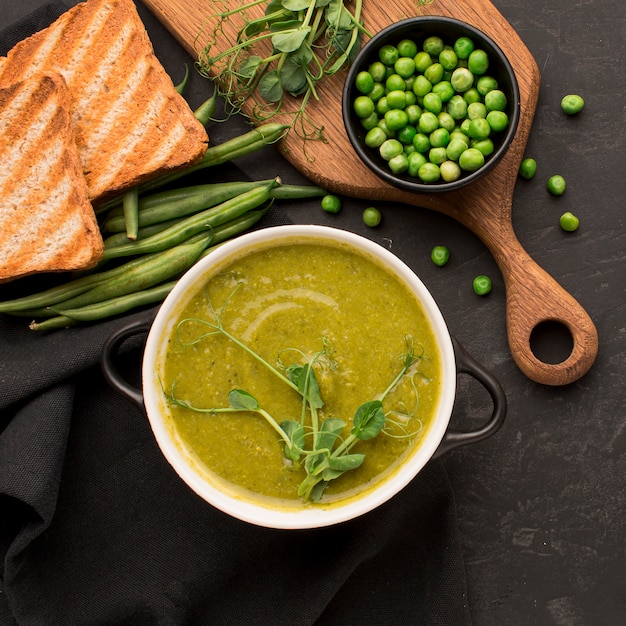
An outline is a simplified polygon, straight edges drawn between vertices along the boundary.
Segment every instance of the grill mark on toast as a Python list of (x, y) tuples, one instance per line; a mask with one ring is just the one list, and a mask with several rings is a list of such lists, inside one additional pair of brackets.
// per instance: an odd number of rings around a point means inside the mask
[[(98, 67), (98, 58), (89, 59), (89, 55), (98, 57), (98, 41), (101, 36), (106, 37), (103, 33), (108, 26), (112, 10), (112, 6), (104, 6), (103, 10), (95, 13), (81, 12), (76, 12), (68, 22), (65, 34), (68, 44), (66, 50), (58, 60), (52, 59), (51, 62), (59, 67), (66, 80), (71, 92), (75, 89), (84, 89), (84, 84), (90, 81), (85, 75), (85, 64)], [(79, 45), (82, 40), (83, 45)]]
[(3, 161), (13, 165), (9, 168), (3, 169), (0, 173), (0, 195), (8, 201), (12, 200), (10, 184), (14, 186), (19, 184), (13, 175), (13, 171), (28, 168), (29, 176), (35, 171), (45, 180), (46, 176), (46, 169), (41, 167), (42, 163), (39, 157), (44, 149), (48, 152), (48, 147), (43, 145), (41, 140), (49, 131), (49, 124), (41, 123), (41, 119), (52, 121), (58, 104), (51, 98), (45, 104), (38, 119), (28, 127), (26, 131), (22, 130), (22, 137), (26, 136), (29, 142), (25, 148), (20, 140), (11, 146), (7, 146), (8, 150), (2, 156)]
[[(84, 173), (88, 181), (90, 198), (96, 202), (166, 171), (190, 165), (200, 159), (207, 146), (206, 131), (194, 117), (186, 102), (175, 91), (171, 80), (154, 54), (151, 42), (132, 0), (87, 0), (70, 9), (48, 28), (20, 43), (10, 52), (8, 60), (0, 59), (0, 83), (5, 85), (24, 79), (24, 68), (59, 71), (66, 79), (72, 98), (72, 118)], [(142, 80), (143, 92), (133, 91), (127, 80), (136, 70), (138, 61), (147, 64), (153, 79), (151, 83)], [(145, 100), (160, 91), (167, 104), (163, 106), (145, 105)], [(146, 123), (144, 139), (138, 139), (137, 128)], [(128, 149), (128, 142), (133, 142), (138, 152), (134, 156)], [(132, 115), (145, 118), (141, 123), (129, 122)], [(186, 137), (179, 141), (181, 119)], [(161, 149), (167, 151), (167, 157), (155, 153)], [(116, 176), (106, 169), (112, 165)], [(163, 117), (153, 117), (156, 109)]]
[(110, 157), (105, 168), (103, 168), (99, 178), (89, 183), (95, 187), (94, 192), (96, 194), (104, 192), (110, 185), (112, 181), (119, 173), (123, 168), (128, 158), (142, 141), (146, 138), (147, 130), (151, 119), (158, 118), (165, 107), (167, 103), (167, 99), (161, 93), (157, 92), (153, 96), (146, 104), (145, 111), (141, 117), (133, 119), (134, 126), (128, 129), (124, 136), (123, 144), (117, 152), (113, 155), (109, 155)]
[(187, 130), (182, 122), (179, 121), (168, 135), (164, 136), (157, 150), (154, 151), (154, 155), (152, 159), (148, 161), (149, 167), (154, 169), (163, 168), (170, 158), (170, 155), (175, 153), (185, 141)]
[(45, 65), (51, 54), (59, 48), (59, 42), (67, 25), (62, 23), (53, 23), (50, 28), (49, 36), (43, 39), (35, 35), (28, 39), (32, 41), (38, 41), (38, 45), (34, 51), (30, 51), (25, 49), (23, 54), (20, 54), (16, 61), (21, 77), (26, 78), (39, 71)]
[[(0, 281), (15, 278), (37, 272), (86, 268), (93, 265), (101, 255), (102, 241), (93, 210), (88, 200), (87, 186), (82, 174), (71, 128), (69, 108), (70, 96), (62, 76), (53, 73), (39, 75), (0, 91), (0, 130), (5, 119), (10, 119), (20, 112), (21, 137), (11, 145), (4, 141), (0, 142), (0, 157), (11, 166), (0, 170)], [(6, 135), (0, 131), (2, 138), (6, 141)]]
[[(2, 117), (0, 117), (0, 134), (3, 138), (3, 148), (10, 147), (10, 141), (22, 136), (24, 125), (24, 118), (25, 112), (27, 112), (34, 93), (40, 86), (35, 82), (27, 81), (29, 82), (17, 84), (7, 96), (4, 106)], [(0, 181), (9, 173), (10, 168), (6, 167), (0, 169)], [(2, 156), (5, 165), (8, 162), (6, 157)]]

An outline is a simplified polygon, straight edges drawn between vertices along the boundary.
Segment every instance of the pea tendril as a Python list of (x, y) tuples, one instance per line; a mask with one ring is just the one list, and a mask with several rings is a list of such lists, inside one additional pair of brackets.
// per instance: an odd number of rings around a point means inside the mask
[[(177, 337), (182, 346), (193, 346), (212, 336), (221, 335), (239, 347), (260, 363), (301, 398), (301, 410), (300, 419), (279, 420), (262, 407), (256, 398), (244, 389), (232, 389), (228, 394), (228, 406), (204, 408), (196, 407), (190, 402), (176, 396), (174, 381), (169, 392), (162, 390), (169, 402), (185, 409), (207, 414), (250, 412), (261, 415), (278, 434), (284, 445), (284, 454), (287, 460), (305, 470), (305, 476), (297, 489), (297, 495), (305, 501), (316, 502), (320, 500), (328, 484), (348, 471), (360, 467), (365, 459), (365, 454), (352, 451), (359, 442), (373, 439), (382, 434), (393, 438), (412, 437), (420, 432), (422, 425), (421, 420), (416, 420), (418, 428), (409, 433), (408, 421), (417, 413), (419, 398), (415, 379), (421, 377), (418, 366), (424, 355), (415, 351), (412, 336), (405, 337), (406, 352), (401, 356), (401, 365), (396, 375), (380, 395), (361, 404), (354, 414), (349, 432), (345, 434), (347, 424), (343, 419), (323, 416), (324, 402), (316, 374), (326, 369), (333, 370), (339, 366), (333, 357), (333, 349), (327, 339), (323, 337), (321, 349), (311, 356), (296, 348), (284, 349), (277, 357), (277, 366), (272, 365), (249, 346), (225, 329), (222, 322), (223, 314), (242, 282), (238, 283), (218, 312), (208, 300), (212, 319), (186, 318), (177, 324)], [(409, 380), (415, 397), (415, 407), (411, 413), (396, 409), (385, 411), (384, 401), (406, 376)], [(182, 328), (192, 323), (207, 328), (206, 332), (202, 331), (191, 339), (183, 339)]]
[[(197, 41), (206, 35), (207, 39), (198, 52), (197, 68), (201, 75), (214, 77), (217, 88), (229, 108), (229, 115), (239, 113), (247, 100), (253, 103), (250, 117), (256, 122), (264, 122), (283, 112), (291, 118), (290, 128), (295, 129), (305, 140), (311, 138), (323, 139), (323, 129), (314, 125), (305, 113), (310, 98), (319, 99), (317, 84), (347, 66), (358, 52), (363, 35), (370, 37), (361, 20), (362, 0), (355, 0), (353, 10), (346, 8), (344, 0), (254, 0), (231, 10), (216, 12), (208, 17)], [(230, 36), (227, 49), (223, 49), (224, 38), (228, 38), (229, 27), (234, 27), (236, 34)], [(262, 17), (253, 16), (263, 5), (265, 9)], [(295, 109), (285, 96), (296, 97)]]

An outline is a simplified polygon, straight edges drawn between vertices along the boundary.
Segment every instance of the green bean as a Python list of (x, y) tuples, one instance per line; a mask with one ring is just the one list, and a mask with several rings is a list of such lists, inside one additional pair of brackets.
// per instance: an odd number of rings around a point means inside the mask
[(140, 192), (144, 193), (174, 181), (186, 175), (205, 168), (222, 164), (253, 152), (278, 141), (284, 134), (289, 127), (288, 125), (273, 123), (267, 123), (215, 146), (208, 148), (200, 161), (188, 168), (167, 174), (147, 182), (140, 186)]
[(324, 188), (312, 185), (300, 185), (280, 184), (271, 190), (271, 197), (278, 200), (294, 200), (307, 199), (324, 196), (328, 193)]
[(162, 301), (176, 285), (177, 281), (173, 280), (139, 292), (118, 297), (105, 301), (66, 311), (57, 316), (41, 322), (33, 322), (29, 325), (31, 330), (41, 331), (65, 328), (83, 322), (96, 321), (124, 313), (139, 307), (157, 303)]
[[(182, 217), (217, 204), (257, 186), (268, 184), (271, 180), (213, 183), (191, 186), (151, 194), (139, 199), (139, 227), (157, 223), (164, 219), (168, 220), (174, 217)], [(320, 187), (312, 185), (284, 185), (280, 184), (272, 190), (272, 197), (281, 200), (308, 199), (325, 195), (326, 191)], [(111, 232), (121, 232), (123, 211), (121, 206), (110, 211), (103, 225), (103, 230)]]
[(143, 267), (161, 253), (154, 253), (137, 258), (109, 270), (91, 273), (46, 290), (11, 300), (0, 302), (0, 313), (15, 314), (19, 312), (51, 306), (80, 294), (105, 281), (121, 276), (137, 267)]
[[(242, 181), (227, 182), (208, 183), (183, 187), (156, 192), (139, 197), (139, 211), (141, 212), (178, 202), (187, 199), (192, 199), (197, 195), (203, 196), (206, 195), (210, 197), (213, 194), (220, 195), (224, 189), (236, 188), (237, 185), (242, 185)], [(111, 209), (107, 215), (107, 219), (115, 217), (123, 216), (123, 207), (120, 205)], [(246, 190), (253, 185), (262, 185), (270, 182), (270, 179), (252, 182), (250, 181), (243, 181), (242, 192)]]
[(156, 285), (181, 273), (187, 269), (195, 262), (206, 247), (212, 242), (213, 234), (204, 235), (195, 241), (174, 247), (152, 258), (150, 262), (127, 271), (123, 274), (107, 281), (100, 283), (90, 290), (72, 298), (54, 305), (54, 310), (65, 309), (73, 309), (142, 290)]
[[(143, 227), (138, 229), (137, 239), (144, 239), (150, 236), (163, 231), (177, 223), (178, 219), (173, 219), (167, 221)], [(129, 243), (136, 240), (130, 240), (127, 236), (126, 232), (117, 232), (104, 239), (104, 244), (105, 248), (110, 248)]]
[(104, 261), (119, 257), (158, 251), (177, 245), (189, 237), (203, 230), (211, 229), (262, 205), (271, 199), (271, 188), (278, 183), (274, 180), (263, 187), (257, 187), (216, 206), (181, 220), (169, 228), (148, 238), (131, 242), (126, 244), (104, 250), (102, 260)]
[(55, 316), (42, 322), (32, 321), (29, 325), (30, 330), (40, 331), (66, 328), (80, 324), (79, 320), (73, 320), (64, 316)]
[(212, 225), (207, 223), (203, 224), (182, 224), (178, 221), (171, 226), (144, 239), (132, 240), (125, 244), (121, 244), (113, 247), (105, 247), (100, 263), (101, 264), (117, 258), (161, 252), (183, 243), (192, 237), (206, 231), (210, 234), (212, 230)]
[[(139, 226), (143, 227), (179, 217), (183, 217), (215, 206), (254, 188), (269, 184), (271, 180), (256, 182), (245, 181), (207, 184), (188, 187), (188, 193), (174, 200), (166, 201), (167, 195), (162, 196), (164, 201), (145, 208), (144, 204), (140, 202), (139, 217), (138, 216)], [(109, 217), (102, 225), (102, 229), (107, 232), (122, 232), (125, 228), (124, 216), (112, 212)]]
[[(139, 190), (140, 195), (152, 191), (194, 172), (213, 166), (219, 165), (254, 152), (280, 140), (285, 133), (289, 129), (289, 125), (270, 122), (228, 140), (221, 144), (209, 147), (201, 159), (195, 164), (189, 167), (162, 175), (141, 185)], [(105, 213), (120, 204), (121, 199), (118, 195), (96, 206), (94, 211), (98, 214)]]
[(243, 215), (215, 228), (213, 232), (213, 239), (210, 246), (202, 252), (201, 257), (202, 258), (212, 251), (216, 247), (225, 241), (234, 237), (249, 229), (260, 220), (267, 211), (266, 208), (252, 210)]
[(185, 62), (185, 74), (182, 81), (179, 84), (175, 85), (175, 88), (178, 93), (182, 95), (186, 87), (188, 81), (189, 75), (189, 68), (187, 64)]
[[(141, 291), (120, 296), (97, 303), (62, 311), (62, 313), (41, 322), (32, 322), (30, 326), (32, 330), (42, 331), (63, 328), (76, 325), (82, 322), (97, 321), (123, 313), (139, 307), (160, 302), (166, 297), (178, 281), (174, 280)], [(248, 229), (260, 220), (265, 213), (267, 209), (255, 209), (216, 228), (211, 246), (201, 252), (200, 259), (208, 254), (220, 244)]]
[(204, 126), (206, 126), (212, 118), (216, 109), (218, 90), (214, 88), (212, 95), (206, 100), (196, 109), (194, 111), (194, 115), (199, 122)]
[(137, 185), (123, 194), (124, 229), (129, 240), (133, 240), (137, 239), (137, 235), (139, 223), (138, 213), (139, 209), (138, 200), (139, 194)]

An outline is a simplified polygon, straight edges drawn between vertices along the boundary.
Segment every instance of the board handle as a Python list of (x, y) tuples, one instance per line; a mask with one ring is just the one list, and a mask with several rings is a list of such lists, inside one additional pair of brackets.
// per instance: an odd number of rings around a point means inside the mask
[[(503, 275), (506, 286), (506, 306), (507, 334), (512, 356), (523, 373), (535, 382), (551, 386), (572, 384), (589, 371), (595, 360), (598, 350), (598, 335), (595, 325), (580, 303), (553, 278), (537, 264), (510, 233), (507, 239), (506, 252), (491, 249)], [(568, 357), (560, 363), (545, 363), (533, 353), (531, 341), (533, 331), (540, 325), (547, 322), (561, 324), (571, 334), (572, 350)]]

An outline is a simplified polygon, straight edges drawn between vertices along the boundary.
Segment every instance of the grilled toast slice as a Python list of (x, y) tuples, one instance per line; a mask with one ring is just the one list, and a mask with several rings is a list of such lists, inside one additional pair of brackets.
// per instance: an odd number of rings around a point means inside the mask
[(40, 272), (85, 269), (94, 266), (101, 257), (103, 242), (89, 197), (75, 140), (70, 110), (70, 95), (62, 75), (52, 72), (42, 72), (9, 87), (0, 89), (0, 162), (4, 163), (0, 171), (0, 282)]
[(10, 84), (44, 70), (58, 71), (65, 79), (72, 97), (73, 120), (79, 152), (92, 203), (96, 204), (101, 200), (161, 174), (188, 166), (199, 160), (206, 150), (208, 140), (205, 128), (197, 121), (187, 103), (177, 91), (155, 54), (147, 32), (132, 0), (86, 0), (67, 11), (47, 28), (18, 43), (0, 62), (0, 84)]

